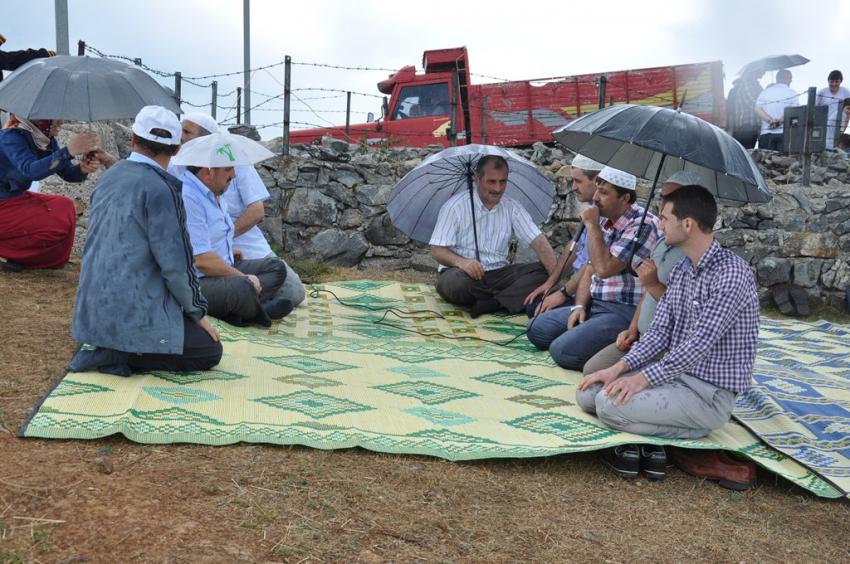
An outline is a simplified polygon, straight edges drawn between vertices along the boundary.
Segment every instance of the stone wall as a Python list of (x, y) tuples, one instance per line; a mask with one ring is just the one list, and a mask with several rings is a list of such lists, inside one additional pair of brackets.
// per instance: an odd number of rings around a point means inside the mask
[[(321, 146), (293, 146), (290, 156), (273, 158), (256, 166), (271, 195), (262, 227), (275, 246), (290, 258), (325, 262), (333, 265), (375, 267), (388, 270), (411, 268), (429, 270), (436, 268), (423, 243), (413, 241), (392, 226), (385, 207), (393, 185), (428, 155), (441, 149), (440, 145), (423, 149), (371, 148), (328, 140)], [(825, 303), (842, 308), (850, 278), (850, 158), (834, 150), (814, 157), (811, 188), (798, 185), (802, 170), (798, 157), (754, 150), (753, 155), (775, 195), (769, 204), (755, 205), (721, 201), (721, 215), (716, 226), (718, 239), (748, 261), (756, 272), (762, 298), (767, 299), (773, 286), (790, 282), (806, 288), (815, 305)], [(567, 188), (570, 154), (539, 143), (532, 148), (516, 151), (533, 161), (555, 185), (557, 194), (549, 220), (542, 229), (557, 248), (566, 243), (577, 227), (578, 206)], [(75, 187), (52, 180), (45, 184), (45, 191), (73, 195), (81, 210), (79, 243), (84, 239), (85, 210), (91, 183)], [(120, 125), (99, 126), (107, 147), (125, 154), (127, 129)], [(641, 180), (638, 194), (645, 195), (650, 185)], [(520, 259), (533, 256), (528, 249), (517, 249)], [(279, 139), (269, 143), (271, 150), (279, 149)]]

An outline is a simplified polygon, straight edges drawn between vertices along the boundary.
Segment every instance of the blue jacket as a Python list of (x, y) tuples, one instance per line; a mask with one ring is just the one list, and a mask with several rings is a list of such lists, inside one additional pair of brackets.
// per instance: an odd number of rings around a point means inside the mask
[(184, 314), (196, 321), (205, 315), (207, 306), (194, 271), (192, 251), (186, 229), (180, 181), (154, 165), (123, 159), (100, 177), (92, 192), (87, 236), (73, 317), (72, 334), (78, 342), (134, 353), (179, 354), (183, 352)]
[(6, 199), (20, 195), (28, 189), (32, 181), (40, 180), (55, 174), (70, 182), (81, 182), (87, 177), (80, 169), (79, 165), (72, 164), (72, 157), (65, 146), (60, 149), (55, 138), (50, 141), (49, 150), (41, 151), (37, 149), (29, 132), (15, 128), (0, 130), (0, 199)]

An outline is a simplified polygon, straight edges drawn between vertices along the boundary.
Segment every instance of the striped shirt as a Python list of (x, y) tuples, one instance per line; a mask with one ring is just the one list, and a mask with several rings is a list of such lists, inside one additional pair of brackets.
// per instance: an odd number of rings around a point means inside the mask
[[(607, 221), (602, 225), (603, 239), (612, 256), (626, 264), (631, 253), (631, 245), (641, 223), (643, 208), (633, 203), (616, 222)], [(604, 278), (594, 274), (591, 280), (591, 299), (632, 305), (637, 305), (643, 293), (643, 288), (638, 278), (624, 269), (621, 273)], [(657, 217), (647, 212), (646, 220), (641, 230), (640, 238), (636, 243), (637, 249), (632, 260), (632, 269), (636, 268), (643, 260), (649, 256), (658, 239)]]
[[(509, 265), (507, 258), (509, 243), (513, 234), (523, 245), (528, 245), (541, 234), (540, 229), (536, 226), (528, 213), (520, 204), (504, 195), (498, 204), (489, 210), (483, 204), (475, 189), (473, 195), (480, 261), (486, 271), (495, 270)], [(462, 192), (450, 198), (441, 208), (429, 245), (446, 247), (456, 254), (469, 259), (475, 259), (475, 242), (469, 192)], [(441, 265), (440, 270), (446, 268)]]
[[(667, 289), (660, 301), (649, 329), (623, 359), (631, 370), (642, 369), (652, 388), (672, 381), (684, 373), (735, 393), (746, 391), (751, 385), (759, 327), (759, 301), (752, 271), (746, 262), (714, 241), (694, 268), (687, 256), (675, 266), (669, 276)], [(668, 351), (659, 362), (653, 364), (653, 359), (664, 350)]]

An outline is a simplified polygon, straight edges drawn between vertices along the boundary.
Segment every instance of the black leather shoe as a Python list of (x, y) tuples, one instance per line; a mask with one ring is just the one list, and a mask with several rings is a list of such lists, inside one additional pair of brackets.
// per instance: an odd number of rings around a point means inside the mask
[(622, 445), (603, 451), (600, 456), (603, 462), (610, 467), (622, 477), (628, 479), (634, 479), (638, 477), (640, 466), (640, 453), (637, 445), (633, 444)]
[(666, 475), (667, 457), (666, 452), (663, 446), (655, 445), (641, 445), (640, 450), (640, 469), (649, 480), (660, 481), (664, 479)]

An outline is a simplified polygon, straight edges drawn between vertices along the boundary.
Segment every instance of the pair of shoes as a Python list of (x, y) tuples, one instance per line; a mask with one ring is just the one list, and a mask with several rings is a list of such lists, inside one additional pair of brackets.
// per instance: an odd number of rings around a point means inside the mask
[(664, 447), (659, 445), (640, 445), (640, 469), (649, 480), (656, 481), (663, 481), (666, 475), (667, 455)]
[(789, 288), (789, 294), (797, 316), (805, 317), (811, 314), (811, 311), (808, 300), (808, 296), (805, 290), (801, 287), (792, 284)]
[(604, 450), (600, 455), (601, 460), (623, 478), (631, 480), (637, 478), (640, 470), (640, 453), (637, 445), (633, 444), (626, 444), (617, 446), (613, 448)]
[(504, 308), (494, 297), (481, 300), (476, 300), (471, 307), (471, 317), (474, 319), (482, 315), (495, 312)]
[(267, 302), (261, 306), (268, 317), (273, 320), (281, 319), (287, 315), (293, 310), (294, 306), (290, 300), (282, 298), (277, 298)]
[(779, 284), (781, 285), (774, 286), (772, 296), (774, 302), (781, 314), (788, 316), (794, 314), (794, 308), (790, 301), (790, 297), (788, 285), (784, 284)]
[(0, 271), (13, 272), (20, 272), (23, 270), (23, 266), (15, 262), (2, 258), (0, 258)]
[(96, 370), (100, 372), (125, 377), (131, 376), (131, 369), (129, 365), (129, 354), (124, 352), (102, 347), (93, 347), (86, 345), (81, 345), (76, 352), (67, 366), (67, 370), (71, 372), (82, 372)]
[(737, 460), (724, 451), (710, 450), (693, 450), (676, 448), (671, 451), (671, 460), (679, 468), (689, 474), (715, 481), (722, 487), (737, 491), (744, 491), (755, 485), (757, 476), (756, 466), (752, 462)]

